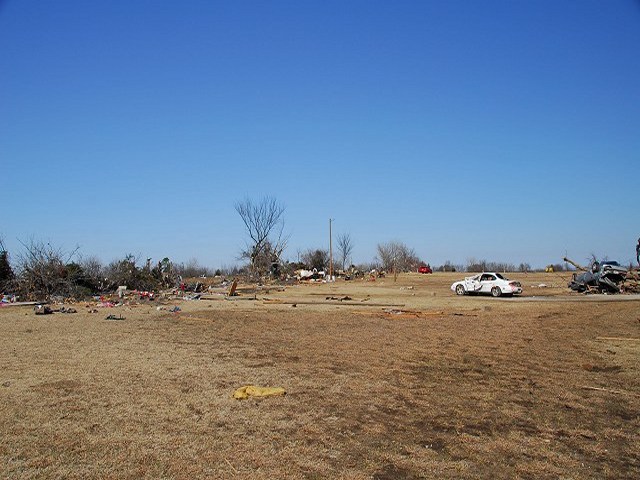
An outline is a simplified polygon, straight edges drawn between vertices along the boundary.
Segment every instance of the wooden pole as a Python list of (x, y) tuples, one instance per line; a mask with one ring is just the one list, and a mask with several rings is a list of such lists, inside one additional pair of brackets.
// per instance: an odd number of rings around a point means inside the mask
[(329, 280), (332, 281), (333, 277), (333, 264), (332, 243), (332, 219), (329, 219), (329, 230), (330, 250), (330, 255), (329, 276)]

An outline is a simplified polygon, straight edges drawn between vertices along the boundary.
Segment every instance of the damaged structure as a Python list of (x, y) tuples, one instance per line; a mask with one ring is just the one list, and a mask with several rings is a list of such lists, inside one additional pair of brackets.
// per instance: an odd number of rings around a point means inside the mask
[(580, 265), (565, 257), (564, 261), (574, 266), (581, 273), (574, 273), (568, 287), (575, 291), (583, 293), (603, 293), (607, 294), (626, 293), (640, 293), (639, 275), (637, 270), (630, 270), (622, 266), (617, 261), (593, 261), (588, 268)]

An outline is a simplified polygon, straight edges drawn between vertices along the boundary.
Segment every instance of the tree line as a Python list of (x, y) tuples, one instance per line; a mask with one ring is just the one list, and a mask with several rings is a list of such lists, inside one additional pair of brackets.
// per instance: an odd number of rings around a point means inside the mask
[[(21, 243), (22, 249), (12, 262), (0, 236), (0, 293), (17, 293), (29, 298), (43, 299), (54, 296), (81, 297), (114, 290), (121, 285), (138, 290), (154, 290), (176, 286), (185, 278), (219, 276), (245, 276), (254, 280), (269, 278), (280, 279), (293, 275), (299, 269), (327, 270), (330, 266), (330, 254), (327, 248), (311, 248), (298, 252), (296, 261), (284, 259), (283, 255), (290, 237), (285, 231), (284, 217), (285, 206), (273, 197), (266, 196), (258, 200), (247, 198), (236, 203), (235, 208), (245, 228), (245, 240), (238, 259), (244, 263), (239, 266), (224, 267), (214, 270), (201, 265), (195, 257), (184, 263), (174, 263), (167, 256), (156, 263), (130, 254), (104, 265), (96, 256), (83, 257), (78, 248), (66, 251), (49, 243), (33, 239)], [(402, 242), (395, 240), (377, 244), (375, 258), (369, 263), (354, 265), (352, 259), (355, 244), (349, 232), (343, 232), (336, 236), (333, 270), (339, 273), (384, 270), (396, 278), (399, 273), (414, 271), (425, 263), (412, 248)], [(532, 270), (528, 263), (522, 263), (518, 266), (508, 263), (469, 259), (465, 265), (455, 265), (448, 261), (432, 270), (444, 272), (518, 271), (525, 272)], [(553, 266), (556, 272), (565, 268), (561, 264)]]

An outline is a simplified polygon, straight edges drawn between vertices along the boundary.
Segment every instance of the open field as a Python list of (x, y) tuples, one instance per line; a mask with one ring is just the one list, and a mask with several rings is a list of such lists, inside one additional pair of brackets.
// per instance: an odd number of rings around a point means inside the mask
[[(448, 286), (465, 274), (430, 275), (408, 274), (397, 279), (298, 285), (228, 300), (181, 301), (181, 313), (156, 310), (157, 302), (106, 309), (92, 314), (81, 304), (74, 305), (80, 313), (35, 316), (29, 307), (0, 308), (0, 478), (154, 479), (233, 478), (347, 478), (351, 479), (484, 478), (640, 478), (640, 297), (570, 295), (559, 274), (511, 274), (526, 288), (523, 300), (454, 296)], [(231, 397), (235, 389), (248, 384), (285, 387), (286, 396), (238, 401)], [(104, 320), (110, 312), (127, 318), (121, 322)], [(351, 300), (326, 300), (348, 296)]]

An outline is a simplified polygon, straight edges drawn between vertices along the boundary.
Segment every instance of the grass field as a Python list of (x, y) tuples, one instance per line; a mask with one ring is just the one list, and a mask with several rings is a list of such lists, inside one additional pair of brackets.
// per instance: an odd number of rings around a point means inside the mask
[[(180, 314), (157, 309), (159, 301), (88, 312), (94, 305), (75, 304), (79, 313), (36, 316), (30, 307), (0, 307), (0, 478), (131, 479), (255, 478), (442, 479), (475, 478), (640, 478), (640, 299), (636, 297), (569, 295), (563, 278), (556, 274), (512, 274), (526, 288), (522, 299), (455, 296), (448, 287), (463, 274), (407, 275), (398, 279), (293, 285), (284, 290), (246, 294), (231, 300), (217, 299), (166, 303), (182, 307)], [(232, 399), (234, 389), (248, 384), (285, 387), (286, 396), (243, 400)], [(109, 313), (123, 314), (125, 321), (104, 320)]]

